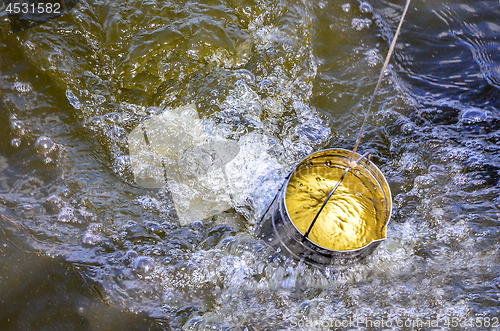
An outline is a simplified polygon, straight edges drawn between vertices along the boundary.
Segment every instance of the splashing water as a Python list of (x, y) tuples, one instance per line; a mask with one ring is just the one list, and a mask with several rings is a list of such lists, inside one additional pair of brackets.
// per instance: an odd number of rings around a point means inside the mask
[[(323, 2), (319, 5), (294, 1), (218, 2), (170, 1), (113, 1), (112, 3), (82, 1), (67, 15), (19, 34), (12, 34), (6, 20), (0, 21), (0, 92), (1, 102), (0, 209), (30, 233), (28, 250), (55, 260), (59, 257), (96, 286), (107, 306), (149, 315), (165, 329), (289, 329), (297, 322), (374, 319), (405, 320), (498, 317), (498, 169), (498, 99), (496, 60), (498, 5), (487, 1), (415, 3), (416, 10), (410, 11), (365, 132), (363, 148), (373, 152), (375, 162), (387, 177), (394, 195), (394, 221), (387, 229), (387, 240), (366, 260), (353, 266), (319, 269), (288, 260), (252, 234), (252, 225), (293, 165), (309, 153), (325, 147), (352, 147), (381, 65), (402, 9), (390, 2)], [(186, 105), (194, 105), (205, 135), (238, 144), (241, 153), (227, 169), (229, 209), (202, 220), (180, 224), (175, 194), (183, 194), (167, 187), (148, 189), (135, 183), (128, 136), (140, 124)], [(82, 316), (93, 326), (106, 311), (80, 310), (57, 317)], [(8, 245), (24, 232), (9, 222), (2, 224), (2, 238)], [(46, 155), (37, 151), (36, 140), (48, 136), (56, 147)], [(197, 171), (196, 165), (176, 158), (176, 163)], [(9, 250), (0, 245), (0, 255)]]

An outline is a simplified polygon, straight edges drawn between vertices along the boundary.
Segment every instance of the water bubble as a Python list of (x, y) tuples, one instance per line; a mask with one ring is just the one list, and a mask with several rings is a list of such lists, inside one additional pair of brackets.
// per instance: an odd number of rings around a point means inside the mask
[(59, 196), (55, 195), (50, 195), (46, 200), (46, 201), (50, 206), (57, 207), (61, 206), (62, 202), (63, 202), (61, 198)]
[(429, 166), (429, 173), (436, 172), (445, 172), (445, 168), (441, 166), (436, 165), (432, 164), (434, 165)]
[(377, 50), (376, 49), (372, 49), (366, 52), (365, 51), (366, 58), (368, 62), (368, 66), (372, 67), (376, 66), (379, 61), (379, 55)]
[(93, 223), (89, 225), (88, 230), (89, 231), (96, 232), (101, 231), (102, 227), (102, 225), (97, 223)]
[(208, 152), (203, 150), (199, 148), (194, 147), (187, 150), (181, 157), (179, 161), (179, 166), (185, 169), (184, 175), (188, 178), (194, 177), (198, 178), (208, 173), (213, 162), (211, 156)]
[(83, 237), (82, 241), (84, 244), (94, 246), (99, 244), (103, 242), (103, 238), (100, 234), (92, 232), (93, 231), (86, 231)]
[(203, 227), (203, 223), (200, 221), (195, 221), (194, 223), (193, 221), (192, 227), (195, 229), (202, 229)]
[(415, 131), (415, 125), (412, 123), (407, 123), (403, 125), (402, 124), (401, 131), (406, 135), (408, 135)]
[(72, 195), (72, 193), (70, 189), (66, 188), (65, 188), (61, 190), (61, 195), (65, 198), (67, 199), (71, 197)]
[(236, 71), (239, 76), (244, 79), (247, 83), (252, 84), (256, 83), (255, 82), (255, 76), (249, 71), (245, 69), (240, 69)]
[(355, 18), (351, 20), (351, 25), (355, 30), (359, 31), (364, 29), (365, 28), (369, 28), (372, 22), (370, 19), (365, 19)]
[(90, 212), (83, 206), (81, 206), (78, 210), (79, 214), (86, 220), (89, 221), (94, 221), (96, 220), (96, 216), (91, 212)]
[(473, 124), (483, 122), (487, 120), (491, 115), (492, 114), (488, 111), (478, 108), (469, 108), (461, 113), (459, 117), (460, 118), (460, 122), (466, 124)]
[(69, 207), (63, 207), (58, 215), (58, 221), (66, 223), (71, 222), (74, 216), (74, 212), (73, 208)]
[(45, 154), (46, 154), (53, 150), (55, 143), (49, 138), (45, 136), (40, 136), (37, 140), (35, 144), (36, 148), (38, 153)]
[(25, 123), (19, 120), (15, 120), (17, 121), (12, 122), (11, 127), (15, 134), (21, 136), (25, 134)]
[(155, 264), (153, 259), (149, 257), (143, 256), (139, 256), (135, 261), (134, 266), (134, 270), (138, 273), (143, 274), (147, 274), (151, 272), (154, 268)]
[(138, 254), (137, 252), (133, 250), (130, 250), (126, 252), (125, 259), (130, 260), (128, 261), (135, 260), (137, 258)]
[(360, 11), (364, 13), (368, 13), (372, 12), (372, 8), (371, 5), (366, 2), (362, 2), (360, 5)]
[(347, 13), (348, 11), (349, 13), (350, 7), (351, 7), (349, 3), (344, 4), (342, 6), (342, 10)]
[(32, 86), (29, 82), (25, 83), (21, 82), (15, 82), (14, 84), (14, 88), (17, 92), (21, 93), (26, 94), (32, 91), (33, 87)]
[(21, 144), (21, 140), (19, 138), (15, 138), (11, 140), (11, 145), (16, 148), (20, 147)]
[(92, 97), (95, 101), (95, 104), (99, 105), (104, 103), (105, 101), (106, 103), (106, 98), (102, 95), (97, 94), (92, 96)]
[(125, 176), (128, 170), (129, 172), (131, 165), (131, 163), (130, 156), (126, 155), (122, 155), (115, 158), (113, 162), (113, 166), (112, 167), (114, 172), (122, 176)]
[(436, 181), (432, 176), (426, 175), (420, 175), (422, 176), (417, 176), (414, 181), (414, 186), (416, 189), (429, 188), (435, 185), (436, 185)]
[(25, 41), (25, 46), (32, 51), (36, 48), (35, 44), (33, 42), (29, 41), (27, 41), (26, 43)]
[(272, 96), (275, 92), (275, 87), (274, 89), (272, 81), (268, 79), (264, 79), (258, 84), (258, 88), (260, 93), (264, 93)]
[(145, 210), (150, 211), (164, 213), (168, 213), (169, 209), (168, 205), (167, 205), (160, 200), (157, 199), (146, 195), (147, 196), (142, 196), (136, 199), (136, 200)]

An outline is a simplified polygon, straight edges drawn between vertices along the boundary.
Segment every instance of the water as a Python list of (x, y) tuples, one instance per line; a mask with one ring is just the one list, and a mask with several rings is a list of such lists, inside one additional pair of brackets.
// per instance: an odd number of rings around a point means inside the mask
[[(209, 329), (256, 330), (313, 329), (339, 321), (394, 320), (393, 328), (410, 329), (413, 321), (438, 319), (442, 330), (453, 318), (470, 323), (488, 320), (490, 330), (499, 314), (499, 136), (498, 1), (413, 1), (362, 142), (362, 152), (369, 151), (391, 185), (394, 201), (393, 218), (387, 230), (388, 239), (365, 261), (348, 267), (319, 269), (288, 260), (253, 235), (253, 224), (261, 208), (274, 192), (258, 191), (266, 183), (279, 186), (286, 172), (309, 152), (330, 147), (352, 148), (404, 3), (379, 0), (305, 3), (298, 1), (130, 1), (82, 1), (65, 17), (20, 33), (11, 33), (6, 14), (0, 14), (0, 212), (23, 228), (2, 217), (0, 224), (0, 256), (2, 263), (0, 287), (0, 323), (2, 330), (54, 328), (95, 329), (118, 325), (135, 329)], [(266, 160), (260, 164), (248, 147), (249, 167), (234, 172), (245, 183), (227, 211), (181, 226), (171, 190), (146, 188), (135, 184), (127, 137), (135, 127), (153, 117), (187, 104), (194, 104), (207, 132), (247, 147), (256, 139)], [(362, 323), (358, 328), (378, 329)], [(396, 326), (397, 320), (411, 326)]]

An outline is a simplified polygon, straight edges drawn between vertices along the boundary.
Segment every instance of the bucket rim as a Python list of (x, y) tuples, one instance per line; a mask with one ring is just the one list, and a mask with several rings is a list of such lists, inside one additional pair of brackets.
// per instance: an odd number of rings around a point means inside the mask
[[(379, 183), (384, 185), (387, 189), (386, 205), (387, 221), (385, 222), (383, 238), (374, 240), (363, 246), (355, 249), (347, 250), (335, 250), (323, 247), (317, 244), (308, 238), (305, 238), (309, 243), (328, 252), (340, 253), (348, 253), (366, 250), (370, 245), (378, 245), (383, 241), (387, 239), (387, 228), (391, 220), (392, 212), (392, 193), (386, 178), (381, 171), (372, 161), (365, 158), (363, 159), (365, 163), (377, 171), (384, 183)], [(285, 193), (292, 176), (301, 164), (308, 159), (315, 156), (315, 155), (327, 152), (328, 153), (336, 151), (348, 152), (350, 155), (353, 151), (342, 148), (331, 148), (317, 151), (310, 154), (301, 159), (297, 164), (289, 173), (283, 187)], [(298, 233), (304, 236), (300, 230), (295, 225), (291, 217), (286, 204), (286, 194), (283, 194), (283, 199), (286, 215), (288, 220)], [(356, 160), (362, 156), (356, 152), (355, 154)], [(328, 154), (323, 155), (318, 155), (317, 157), (329, 156)], [(374, 177), (375, 180), (378, 184), (378, 179)], [(338, 156), (343, 157), (340, 155), (329, 155), (332, 156)], [(368, 168), (367, 171), (373, 176)], [(385, 190), (381, 187), (383, 191)]]

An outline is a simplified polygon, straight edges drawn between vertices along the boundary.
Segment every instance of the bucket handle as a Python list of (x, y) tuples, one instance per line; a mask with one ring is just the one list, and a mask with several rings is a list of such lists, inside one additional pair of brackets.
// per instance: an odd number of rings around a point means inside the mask
[[(258, 224), (261, 224), (265, 216), (268, 212), (272, 205), (273, 205), (279, 194), (277, 192), (276, 194), (271, 203), (270, 203), (260, 219)], [(282, 190), (284, 185), (291, 176), (295, 169), (294, 167), (285, 178), (283, 183), (278, 191), (279, 192)]]

